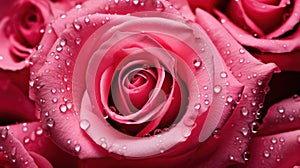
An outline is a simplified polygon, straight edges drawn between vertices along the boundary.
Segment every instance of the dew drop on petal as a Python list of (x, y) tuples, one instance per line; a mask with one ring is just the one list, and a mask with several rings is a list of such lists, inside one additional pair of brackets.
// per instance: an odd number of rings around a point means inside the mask
[(257, 85), (260, 86), (264, 83), (263, 82), (262, 80), (257, 80)]
[(235, 159), (233, 155), (230, 155), (228, 156), (229, 160), (234, 160)]
[(242, 115), (243, 116), (247, 116), (249, 112), (248, 110), (244, 105), (240, 110), (240, 111)]
[(242, 129), (241, 127), (241, 131), (242, 135), (247, 136), (248, 134), (248, 130), (247, 129), (243, 127)]
[(65, 15), (64, 13), (60, 15), (60, 18), (66, 18), (66, 13)]
[(201, 61), (197, 60), (196, 61), (195, 59), (193, 63), (195, 68), (199, 68), (201, 65)]
[(233, 101), (233, 97), (232, 96), (228, 96), (227, 98), (227, 102), (230, 103)]
[(35, 131), (36, 135), (42, 135), (43, 133), (43, 129), (41, 127), (37, 127)]
[(195, 110), (199, 110), (201, 108), (201, 104), (200, 103), (196, 103), (194, 106), (194, 108)]
[(155, 7), (156, 11), (163, 11), (164, 10), (164, 6), (162, 2), (160, 0), (156, 0), (155, 3)]
[(283, 112), (284, 114), (285, 110), (283, 106), (278, 106), (277, 109), (278, 112), (282, 114)]
[(81, 120), (80, 123), (80, 128), (84, 129), (82, 130), (87, 130), (90, 126), (90, 122), (88, 120), (84, 119), (85, 120)]
[(65, 113), (67, 110), (67, 106), (65, 104), (61, 104), (59, 108), (62, 113)]
[(62, 47), (66, 45), (67, 43), (68, 42), (64, 39), (61, 39), (60, 42), (60, 46), (62, 46)]
[(76, 22), (78, 21), (74, 21), (73, 24), (73, 28), (74, 26), (75, 30), (79, 31), (81, 29), (81, 25), (78, 23)]
[(23, 144), (28, 144), (30, 142), (30, 138), (29, 137), (25, 137), (23, 141), (25, 143)]
[(67, 144), (70, 145), (72, 141), (69, 139), (67, 139)]
[(246, 51), (242, 48), (238, 50), (240, 51), (239, 52), (242, 54), (246, 53), (244, 52)]
[(51, 93), (55, 94), (57, 91), (55, 88), (52, 88), (51, 91)]
[(76, 39), (75, 37), (75, 42), (78, 46), (81, 42), (81, 38), (77, 37)]
[(277, 143), (277, 139), (274, 137), (272, 138), (271, 139), (271, 143), (276, 144)]
[(132, 1), (134, 5), (137, 5), (139, 2), (139, 0), (134, 0)]
[(216, 93), (220, 93), (222, 89), (222, 88), (220, 85), (216, 85), (214, 88), (214, 92)]
[(45, 121), (47, 122), (47, 126), (51, 128), (54, 127), (55, 123), (54, 119), (53, 118), (49, 118)]
[(58, 45), (56, 47), (56, 51), (59, 52), (61, 52), (63, 50), (62, 46)]
[(89, 16), (86, 16), (84, 19), (84, 21), (87, 25), (90, 21), (90, 20)]
[(74, 147), (75, 152), (78, 152), (76, 153), (80, 152), (81, 148), (82, 147), (78, 144), (77, 143)]
[(257, 133), (259, 128), (259, 124), (258, 123), (254, 121), (255, 122), (251, 122), (249, 125), (250, 129), (252, 133)]
[(1, 138), (4, 139), (6, 138), (8, 133), (8, 129), (7, 128), (3, 128), (1, 131)]
[(242, 153), (242, 158), (246, 161), (248, 161), (250, 158), (250, 152), (246, 151)]
[(227, 77), (227, 73), (225, 72), (221, 72), (220, 75), (221, 78), (226, 78)]
[(270, 152), (266, 150), (265, 150), (263, 154), (265, 156), (263, 157), (269, 158), (270, 156)]
[(297, 138), (297, 142), (300, 143), (300, 135), (298, 135)]

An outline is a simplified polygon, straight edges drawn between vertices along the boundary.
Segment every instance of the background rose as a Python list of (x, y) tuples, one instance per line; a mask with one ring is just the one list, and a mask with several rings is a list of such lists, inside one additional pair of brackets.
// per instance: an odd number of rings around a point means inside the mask
[(200, 3), (196, 4), (194, 1), (190, 1), (194, 8), (196, 7), (200, 7), (209, 11), (218, 18), (223, 25), (235, 38), (235, 39), (248, 48), (250, 52), (258, 58), (266, 62), (274, 62), (283, 70), (288, 70), (299, 71), (299, 53), (300, 47), (298, 42), (300, 37), (299, 21), (300, 3), (298, 0), (292, 1), (288, 0), (274, 1), (270, 0), (266, 1), (249, 1), (239, 0), (235, 1), (227, 1), (209, 2), (211, 8), (206, 8)]
[[(40, 108), (43, 125), (49, 132), (56, 144), (65, 150), (82, 158), (110, 156), (117, 157), (143, 157), (157, 155), (174, 162), (167, 162), (168, 166), (188, 163), (193, 166), (204, 165), (225, 166), (244, 162), (242, 155), (246, 152), (249, 136), (256, 131), (257, 124), (254, 118), (260, 114), (249, 115), (249, 113), (258, 111), (265, 95), (264, 89), (275, 67), (273, 64), (265, 65), (254, 59), (225, 32), (216, 21), (204, 23), (203, 27), (216, 33), (210, 36), (215, 45), (213, 45), (204, 31), (192, 22), (187, 22), (178, 16), (178, 12), (174, 8), (164, 1), (144, 2), (135, 1), (97, 2), (97, 9), (94, 1), (89, 1), (57, 19), (47, 29), (48, 34), (44, 37), (39, 48), (33, 56), (32, 79), (36, 95), (36, 101)], [(147, 131), (151, 137), (147, 138), (129, 136), (113, 127), (111, 122), (106, 122), (104, 118), (116, 121), (123, 120), (121, 115), (116, 114), (110, 109), (102, 110), (112, 101), (108, 99), (112, 78), (117, 72), (121, 74), (122, 68), (127, 66), (126, 59), (137, 60), (129, 58), (138, 53), (143, 52), (143, 59), (147, 59), (147, 54), (154, 55), (165, 55), (166, 57), (158, 57), (165, 67), (156, 63), (151, 63), (150, 70), (137, 66), (143, 73), (138, 72), (133, 84), (139, 86), (138, 81), (143, 80), (143, 75), (152, 80), (148, 74), (159, 72), (164, 68), (169, 69), (170, 78), (176, 77), (176, 83), (186, 85), (187, 92), (182, 92), (182, 85), (179, 103), (186, 100), (186, 110), (180, 115), (178, 123), (173, 127), (167, 125), (168, 131), (153, 136), (156, 127)], [(156, 157), (148, 159), (136, 160), (123, 160), (119, 163), (137, 166), (146, 162), (166, 166), (166, 162)], [(168, 55), (175, 57), (179, 63), (184, 60), (180, 65), (184, 67), (185, 63), (188, 68), (177, 69), (172, 67), (174, 63), (167, 64), (165, 59), (172, 62)], [(231, 144), (242, 131), (242, 136), (240, 137), (241, 145)], [(105, 160), (88, 160), (87, 164), (91, 166)], [(161, 11), (157, 13), (134, 14), (138, 11)], [(157, 27), (146, 26), (148, 22), (154, 24), (161, 23)], [(185, 48), (184, 45), (195, 45), (200, 47)], [(162, 143), (160, 148), (152, 146), (157, 145), (157, 141)], [(133, 121), (151, 122), (156, 120), (140, 120)], [(117, 127), (121, 127), (130, 131), (119, 122)], [(211, 19), (209, 15), (203, 13), (204, 18)], [(193, 156), (185, 151), (197, 152)], [(154, 75), (158, 82), (163, 79)], [(132, 16), (121, 15), (133, 12)], [(139, 144), (135, 149), (131, 143)], [(121, 64), (120, 71), (115, 63)], [(187, 154), (180, 157), (174, 157), (183, 153)], [(118, 15), (110, 15), (106, 13), (118, 13)], [(184, 96), (188, 92), (189, 100)], [(133, 102), (137, 100), (127, 100), (125, 102)], [(175, 83), (172, 89), (177, 90)], [(181, 83), (179, 76), (185, 82)], [(201, 92), (199, 98), (197, 91)], [(176, 31), (176, 36), (171, 32)], [(163, 95), (160, 100), (165, 100)], [(172, 13), (177, 15), (171, 15), (166, 13)], [(162, 30), (160, 26), (166, 26)], [(167, 27), (173, 26), (173, 30)], [(108, 161), (108, 164), (116, 164)]]
[(45, 31), (45, 27), (48, 22), (59, 14), (68, 10), (81, 1), (71, 1), (55, 2), (44, 0), (40, 1), (32, 0), (18, 0), (14, 1), (1, 1), (0, 14), (0, 36), (1, 40), (0, 53), (0, 68), (7, 70), (19, 70), (29, 65), (28, 57), (31, 53), (33, 49), (37, 46), (41, 39)]

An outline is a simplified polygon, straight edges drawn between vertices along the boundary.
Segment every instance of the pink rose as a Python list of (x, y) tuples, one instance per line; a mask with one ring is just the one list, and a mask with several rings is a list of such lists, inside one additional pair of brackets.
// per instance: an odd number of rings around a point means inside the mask
[[(274, 62), (283, 70), (288, 70), (299, 71), (299, 61), (300, 47), (299, 43), (300, 39), (300, 30), (299, 26), (300, 14), (300, 1), (298, 0), (292, 1), (288, 0), (274, 1), (270, 0), (264, 1), (257, 0), (255, 1), (239, 0), (225, 1), (220, 1), (211, 5), (215, 6), (210, 10), (212, 14), (216, 16), (227, 30), (244, 46), (256, 57), (266, 62)], [(201, 3), (193, 6), (202, 7)]]
[[(85, 163), (89, 168), (100, 164), (104, 166), (140, 166), (155, 167), (159, 165), (163, 167), (188, 165), (193, 166), (227, 166), (244, 162), (248, 157), (247, 144), (251, 135), (256, 132), (258, 124), (255, 120), (264, 98), (264, 90), (275, 68), (275, 64), (264, 64), (256, 60), (227, 33), (218, 22), (206, 13), (200, 15), (211, 20), (203, 25), (208, 34), (198, 25), (191, 21), (183, 18), (175, 8), (165, 1), (148, 1), (142, 2), (134, 0), (132, 1), (89, 1), (74, 9), (52, 22), (48, 28), (37, 50), (32, 56), (31, 81), (33, 85), (35, 100), (39, 108), (43, 128), (47, 130), (52, 140), (65, 151), (82, 159), (88, 159)], [(238, 145), (233, 145), (232, 141), (237, 141)]]
[(14, 1), (6, 1), (1, 2), (0, 13), (0, 36), (1, 40), (0, 53), (0, 68), (8, 70), (19, 70), (29, 65), (28, 58), (32, 51), (39, 43), (45, 31), (45, 27), (48, 22), (59, 13), (66, 11), (75, 5), (76, 1), (72, 1), (68, 2), (67, 1), (58, 3), (45, 0), (18, 0)]

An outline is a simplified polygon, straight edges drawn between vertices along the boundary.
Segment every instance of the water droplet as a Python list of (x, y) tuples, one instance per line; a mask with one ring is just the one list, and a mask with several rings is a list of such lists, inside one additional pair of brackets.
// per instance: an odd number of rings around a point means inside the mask
[(264, 83), (263, 82), (262, 80), (257, 80), (257, 85), (260, 86)]
[(187, 138), (188, 137), (191, 135), (191, 130), (189, 129), (187, 129), (183, 131), (183, 137)]
[(75, 37), (75, 43), (79, 45), (81, 42), (81, 38), (77, 37), (76, 39)]
[(243, 127), (242, 129), (241, 127), (241, 131), (242, 135), (247, 136), (248, 134), (248, 130), (247, 129)]
[(235, 159), (233, 155), (230, 155), (228, 156), (229, 160), (234, 160)]
[(55, 103), (59, 102), (58, 101), (58, 100), (55, 96), (53, 99), (52, 97), (52, 102)]
[(132, 1), (134, 5), (137, 5), (139, 2), (139, 0), (134, 0)]
[(85, 120), (81, 120), (80, 123), (80, 128), (84, 129), (82, 130), (87, 130), (90, 126), (90, 124), (88, 120), (84, 119)]
[(285, 110), (283, 106), (278, 106), (277, 109), (278, 112), (282, 114), (283, 112), (284, 114)]
[(61, 18), (63, 19), (66, 18), (66, 14), (61, 14), (60, 17)]
[(300, 135), (298, 135), (297, 138), (297, 142), (299, 142), (300, 144)]
[(47, 122), (47, 126), (51, 128), (54, 127), (55, 123), (54, 119), (52, 118), (48, 118), (46, 122)]
[(201, 104), (200, 103), (196, 103), (194, 106), (194, 108), (195, 110), (199, 110), (201, 108)]
[(77, 143), (74, 147), (75, 152), (78, 152), (76, 153), (80, 152), (81, 148), (82, 147), (78, 144)]
[(287, 44), (283, 44), (282, 46), (283, 48), (287, 48)]
[(38, 51), (42, 49), (43, 47), (43, 45), (39, 44), (37, 47), (37, 49)]
[(28, 128), (26, 127), (24, 127), (22, 128), (23, 132), (27, 132), (28, 130)]
[(30, 138), (29, 137), (25, 137), (23, 141), (24, 141), (24, 144), (28, 144), (30, 142)]
[(154, 131), (154, 135), (160, 135), (164, 132), (160, 129), (155, 129)]
[(271, 143), (276, 144), (277, 143), (277, 139), (274, 137), (272, 138), (271, 139)]
[(71, 102), (67, 102), (66, 105), (68, 109), (71, 109), (73, 105)]
[(90, 21), (90, 20), (89, 16), (86, 16), (84, 19), (84, 21), (87, 25)]
[(42, 135), (43, 133), (43, 129), (41, 127), (37, 127), (35, 131), (36, 135)]
[(290, 122), (294, 121), (295, 117), (291, 114), (287, 116), (289, 117), (288, 118)]
[(160, 0), (156, 0), (155, 3), (155, 7), (156, 11), (163, 11), (164, 10), (164, 6), (162, 2)]
[(225, 23), (227, 21), (224, 19), (219, 20), (222, 22), (220, 23)]
[(57, 91), (55, 88), (52, 88), (51, 91), (51, 93), (55, 94)]
[(67, 143), (69, 146), (72, 142), (70, 139), (67, 139)]
[(227, 98), (227, 102), (230, 103), (234, 100), (233, 99), (232, 96), (228, 96)]
[(247, 116), (249, 112), (247, 108), (244, 106), (243, 106), (240, 111), (243, 116)]
[(242, 63), (246, 60), (244, 58), (240, 58), (239, 61), (241, 63)]
[(225, 72), (221, 72), (220, 75), (221, 78), (226, 78), (227, 77), (227, 73)]
[(80, 4), (76, 4), (75, 8), (78, 9), (82, 8), (82, 5)]
[(280, 137), (279, 140), (282, 144), (283, 143), (285, 142), (285, 139), (282, 137)]
[(269, 158), (270, 156), (270, 155), (269, 151), (265, 150), (263, 154), (264, 154), (264, 157)]
[(119, 2), (119, 0), (114, 0), (115, 4), (118, 4)]
[(250, 129), (252, 133), (257, 133), (259, 128), (259, 124), (258, 123), (254, 121), (255, 122), (251, 122), (249, 125)]
[(68, 42), (64, 39), (61, 39), (60, 42), (60, 46), (62, 46), (62, 47), (66, 45), (67, 43)]
[(222, 89), (222, 88), (220, 85), (216, 85), (214, 88), (214, 92), (216, 93), (220, 93)]
[(7, 128), (3, 128), (1, 131), (1, 138), (4, 139), (7, 137), (8, 133), (8, 129)]
[(57, 52), (61, 52), (63, 49), (59, 44), (57, 47), (56, 45), (56, 50)]
[(209, 100), (205, 99), (204, 102), (205, 105), (208, 105), (209, 104)]
[(246, 51), (242, 48), (238, 50), (240, 51), (239, 52), (242, 54), (246, 53), (244, 52)]
[(246, 151), (242, 153), (242, 158), (246, 161), (248, 161), (250, 158), (250, 152)]
[(74, 26), (75, 30), (79, 31), (81, 29), (81, 25), (75, 20), (73, 23), (73, 28)]
[(196, 61), (195, 59), (193, 63), (195, 68), (199, 68), (201, 65), (201, 61), (197, 60)]
[(67, 106), (65, 104), (61, 104), (59, 108), (62, 113), (65, 113), (67, 110)]

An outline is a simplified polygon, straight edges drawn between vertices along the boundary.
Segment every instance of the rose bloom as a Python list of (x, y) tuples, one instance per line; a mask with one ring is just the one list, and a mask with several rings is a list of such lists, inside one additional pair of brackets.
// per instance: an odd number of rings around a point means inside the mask
[(28, 60), (30, 55), (35, 47), (38, 45), (45, 31), (46, 24), (59, 14), (66, 11), (72, 7), (73, 7), (75, 3), (82, 2), (78, 0), (74, 1), (62, 1), (54, 2), (46, 0), (24, 0), (4, 1), (0, 1), (0, 36), (1, 40), (0, 53), (0, 68), (6, 70), (20, 70), (29, 65), (30, 64)]
[(293, 1), (289, 0), (263, 0), (265, 1), (257, 0), (250, 1), (244, 0), (218, 1), (207, 1), (207, 3), (203, 3), (203, 1), (197, 1), (189, 0), (190, 3), (194, 9), (198, 7), (202, 8), (212, 13), (223, 25), (231, 34), (234, 38), (244, 46), (256, 57), (265, 62), (274, 62), (283, 70), (299, 71), (299, 61), (300, 47), (299, 43), (300, 39), (300, 30), (299, 26), (300, 14), (300, 1), (296, 0)]
[[(261, 155), (260, 151), (254, 150), (247, 145), (259, 146), (249, 141), (257, 131), (259, 124), (255, 119), (260, 117), (260, 112), (267, 89), (267, 85), (276, 67), (273, 63), (264, 64), (253, 57), (228, 34), (221, 24), (206, 12), (200, 10), (196, 15), (195, 20), (184, 4), (171, 4), (165, 1), (96, 1), (91, 0), (76, 6), (75, 8), (53, 20), (47, 27), (40, 43), (29, 61), (34, 65), (30, 67), (30, 96), (36, 103), (36, 114), (41, 120), (1, 128), (0, 148), (2, 152), (0, 165), (16, 167), (61, 167), (65, 166), (80, 167), (153, 167), (220, 167), (252, 165), (256, 167), (261, 166), (261, 162), (251, 159)], [(182, 6), (183, 16), (175, 7)], [(258, 138), (257, 143), (262, 139)]]

